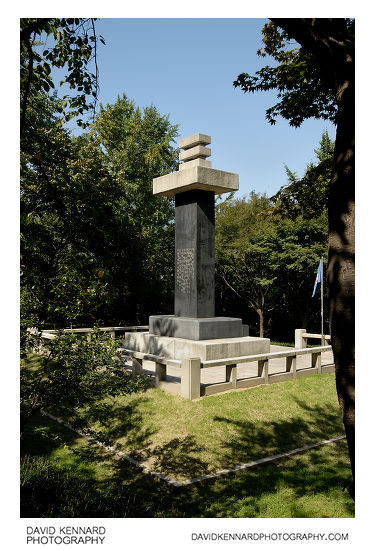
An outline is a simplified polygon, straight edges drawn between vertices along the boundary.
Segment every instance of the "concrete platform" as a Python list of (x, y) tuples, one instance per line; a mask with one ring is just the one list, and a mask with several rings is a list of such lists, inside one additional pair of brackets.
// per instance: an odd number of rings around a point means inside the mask
[(164, 337), (148, 333), (125, 333), (123, 346), (127, 349), (174, 359), (195, 358), (199, 358), (203, 361), (265, 353), (270, 352), (270, 340), (266, 338), (252, 337), (228, 338), (198, 341), (173, 337)]

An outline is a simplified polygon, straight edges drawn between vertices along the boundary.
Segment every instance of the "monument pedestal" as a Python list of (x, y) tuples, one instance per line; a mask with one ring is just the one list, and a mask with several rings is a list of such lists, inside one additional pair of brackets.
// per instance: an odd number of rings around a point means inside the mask
[(242, 337), (249, 335), (248, 325), (243, 325), (241, 318), (219, 317), (203, 317), (199, 318), (193, 317), (179, 317), (171, 315), (155, 315), (149, 317), (149, 332), (154, 335), (183, 338), (193, 340), (201, 340)]
[(125, 333), (125, 337), (123, 345), (126, 349), (173, 359), (198, 358), (204, 361), (267, 353), (270, 351), (270, 340), (267, 338), (251, 337), (230, 338), (203, 340), (195, 340), (183, 338), (161, 336), (149, 333)]

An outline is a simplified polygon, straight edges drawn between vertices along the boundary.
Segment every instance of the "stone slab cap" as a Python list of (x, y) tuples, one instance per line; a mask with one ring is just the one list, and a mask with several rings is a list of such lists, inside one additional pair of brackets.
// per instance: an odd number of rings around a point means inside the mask
[(182, 161), (187, 161), (198, 158), (202, 158), (204, 159), (209, 156), (211, 155), (211, 149), (207, 148), (202, 145), (198, 145), (179, 153), (179, 160)]
[(180, 140), (178, 143), (180, 149), (185, 149), (185, 150), (189, 149), (198, 145), (207, 145), (211, 143), (211, 136), (206, 135), (201, 133), (196, 133), (196, 134)]
[(153, 194), (157, 195), (174, 196), (179, 193), (195, 189), (200, 189), (210, 191), (219, 194), (235, 191), (239, 189), (239, 181), (238, 174), (201, 166), (193, 166), (192, 168), (188, 168), (153, 179)]

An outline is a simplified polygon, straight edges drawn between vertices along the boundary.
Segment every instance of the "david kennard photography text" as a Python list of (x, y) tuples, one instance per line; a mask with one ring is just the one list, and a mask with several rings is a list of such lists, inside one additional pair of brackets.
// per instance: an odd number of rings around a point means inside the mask
[(106, 528), (102, 526), (79, 526), (62, 526), (57, 528), (53, 526), (37, 527), (27, 526), (27, 544), (34, 544), (104, 544)]

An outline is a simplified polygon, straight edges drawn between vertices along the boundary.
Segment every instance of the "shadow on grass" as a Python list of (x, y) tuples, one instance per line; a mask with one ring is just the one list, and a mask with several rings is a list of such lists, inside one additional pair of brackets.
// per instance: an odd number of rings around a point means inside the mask
[(267, 422), (235, 421), (226, 417), (216, 416), (214, 421), (233, 427), (231, 439), (222, 444), (221, 456), (224, 464), (233, 466), (263, 457), (274, 455), (327, 439), (331, 436), (339, 436), (345, 432), (336, 410), (326, 405), (310, 407), (307, 403), (299, 399), (295, 399), (296, 404), (309, 415), (303, 418), (296, 416), (287, 419), (271, 420)]
[[(25, 433), (23, 444), (21, 510), (21, 517), (130, 517), (134, 518), (151, 517), (274, 517), (351, 517), (354, 513), (353, 503), (343, 488), (350, 483), (350, 470), (345, 441), (329, 445), (266, 465), (205, 481), (189, 486), (177, 488), (106, 452), (93, 444), (82, 444), (79, 435), (40, 415)], [(232, 437), (221, 448), (221, 463), (227, 467), (276, 453), (325, 439), (328, 435), (339, 434), (337, 417), (328, 406), (312, 408), (300, 399), (297, 404), (309, 413), (309, 421), (297, 418), (268, 422), (235, 421), (218, 416), (215, 421), (232, 426)], [(106, 441), (128, 434), (133, 456), (142, 461), (152, 456), (154, 469), (174, 477), (188, 478), (208, 472), (208, 465), (199, 455), (204, 451), (192, 435), (174, 439), (150, 451), (148, 444), (153, 433), (151, 429), (144, 430), (139, 407), (145, 396), (136, 396), (128, 406), (98, 407), (88, 412), (85, 421), (98, 420), (105, 426)]]

